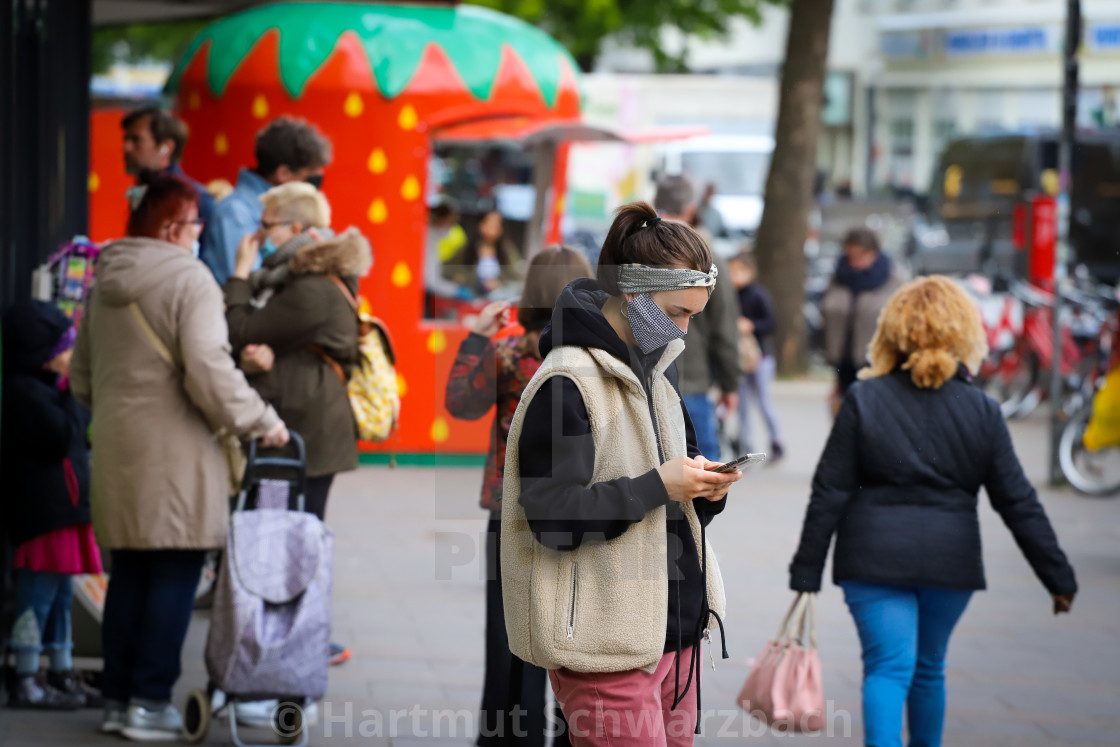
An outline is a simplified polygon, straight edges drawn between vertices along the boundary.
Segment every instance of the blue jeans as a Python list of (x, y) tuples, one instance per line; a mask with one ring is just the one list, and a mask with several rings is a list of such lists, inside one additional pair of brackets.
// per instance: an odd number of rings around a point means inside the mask
[(721, 450), (719, 444), (714, 405), (706, 394), (683, 394), (682, 399), (694, 427), (698, 447), (702, 455), (713, 461), (720, 461)]
[(756, 400), (768, 428), (771, 446), (782, 443), (777, 412), (772, 400), (771, 394), (776, 371), (776, 359), (768, 355), (762, 358), (756, 371), (742, 374), (738, 392), (738, 412), (740, 424), (740, 436), (744, 451), (754, 450), (756, 445), (750, 436), (750, 399)]
[(50, 657), (50, 665), (52, 670), (68, 670), (72, 668), (70, 653), (72, 647), (71, 634), (72, 575), (16, 569), (17, 591), (17, 611), (10, 644), (16, 656), (16, 672), (21, 675), (34, 673), (38, 670), (40, 653), (46, 651)]
[(136, 698), (156, 702), (167, 702), (181, 671), (181, 652), (191, 618), (195, 596), (205, 557), (203, 550), (113, 550), (111, 568), (102, 623), (102, 638), (104, 658), (102, 692), (107, 699), (123, 702)]
[(862, 689), (865, 744), (869, 747), (901, 747), (902, 715), (905, 706), (911, 747), (938, 747), (941, 743), (945, 710), (944, 664), (950, 636), (970, 600), (972, 592), (918, 587), (898, 587), (855, 582), (840, 582), (846, 601), (855, 621), (861, 643), (864, 672)]

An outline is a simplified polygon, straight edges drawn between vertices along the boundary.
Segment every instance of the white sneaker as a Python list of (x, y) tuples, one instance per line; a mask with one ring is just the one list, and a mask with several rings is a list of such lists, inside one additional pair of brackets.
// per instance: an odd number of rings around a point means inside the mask
[(121, 732), (125, 726), (127, 717), (127, 704), (119, 701), (106, 700), (103, 712), (103, 719), (99, 729), (100, 732), (106, 734), (117, 734)]
[(150, 710), (138, 705), (129, 705), (126, 722), (121, 734), (129, 740), (145, 742), (162, 741), (177, 741), (182, 738), (183, 730), (182, 716), (174, 706), (169, 703), (159, 709)]

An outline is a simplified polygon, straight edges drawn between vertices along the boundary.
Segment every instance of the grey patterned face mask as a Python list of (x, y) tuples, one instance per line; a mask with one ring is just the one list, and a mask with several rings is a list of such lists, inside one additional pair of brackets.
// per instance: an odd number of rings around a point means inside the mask
[(641, 293), (623, 306), (624, 314), (631, 327), (636, 341), (643, 354), (647, 355), (676, 339), (683, 337), (685, 333), (656, 303), (649, 293)]
[(647, 355), (685, 334), (656, 303), (650, 294), (654, 292), (684, 289), (694, 287), (706, 287), (710, 296), (719, 272), (713, 263), (708, 273), (687, 269), (650, 267), (635, 263), (619, 266), (618, 287), (622, 292), (639, 294), (623, 306), (624, 315), (627, 319), (642, 352)]

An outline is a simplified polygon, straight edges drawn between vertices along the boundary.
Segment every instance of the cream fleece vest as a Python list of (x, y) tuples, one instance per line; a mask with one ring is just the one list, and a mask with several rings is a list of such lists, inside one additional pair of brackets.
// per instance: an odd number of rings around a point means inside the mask
[[(592, 484), (622, 477), (637, 477), (660, 465), (656, 438), (644, 389), (633, 369), (604, 350), (565, 346), (552, 349), (526, 388), (513, 419), (507, 444), (502, 513), (501, 562), (506, 625), (511, 653), (545, 669), (565, 668), (580, 672), (653, 671), (664, 653), (668, 608), (666, 507), (657, 507), (613, 541), (586, 540), (573, 551), (554, 551), (535, 540), (520, 502), (519, 439), (527, 406), (544, 382), (555, 376), (565, 376), (576, 383), (588, 411), (596, 451)], [(684, 347), (682, 340), (672, 341), (653, 371), (653, 399), (665, 461), (686, 453), (686, 432), (681, 400), (663, 373)], [(707, 549), (707, 596), (710, 608), (723, 618), (725, 611), (724, 586), (711, 545)], [(692, 504), (682, 504), (697, 547), (701, 548), (701, 527)]]

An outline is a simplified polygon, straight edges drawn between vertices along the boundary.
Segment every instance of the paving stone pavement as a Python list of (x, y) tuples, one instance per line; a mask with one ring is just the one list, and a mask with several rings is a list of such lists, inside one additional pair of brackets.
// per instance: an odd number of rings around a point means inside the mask
[[(333, 638), (354, 648), (354, 660), (331, 671), (330, 687), (312, 743), (403, 746), (472, 745), (482, 677), (484, 621), (480, 553), (485, 516), (477, 507), (480, 469), (417, 469), (370, 467), (338, 478), (327, 517), (337, 536)], [(1077, 570), (1082, 589), (1072, 615), (1054, 618), (1048, 598), (998, 517), (983, 500), (981, 513), (989, 591), (975, 595), (952, 641), (948, 663), (948, 712), (944, 745), (971, 747), (1120, 744), (1120, 500), (1089, 499), (1070, 492), (1043, 490), (1042, 499)], [(704, 672), (705, 730), (697, 745), (748, 743), (771, 745), (813, 743), (814, 739), (855, 746), (861, 742), (859, 646), (839, 589), (827, 584), (819, 599), (819, 643), (831, 713), (829, 736), (791, 737), (770, 733), (744, 719), (734, 702), (748, 669), (746, 663), (772, 634), (790, 600), (786, 569), (796, 543), (812, 471), (827, 434), (826, 388), (816, 383), (781, 383), (776, 390), (790, 454), (780, 466), (752, 472), (732, 492), (727, 510), (714, 522), (709, 534), (723, 569), (729, 600), (727, 635), (731, 658)], [(99, 715), (92, 711), (50, 715), (0, 710), (0, 746), (102, 744), (119, 741), (93, 734)], [(1040, 415), (1012, 426), (1016, 445), (1032, 479), (1041, 486), (1045, 478), (1046, 424)], [(178, 702), (207, 679), (201, 657), (206, 627), (205, 614), (197, 614), (184, 653), (184, 674), (175, 695)], [(216, 723), (206, 744), (229, 744), (228, 726)], [(268, 733), (255, 732), (262, 742), (274, 741)]]

